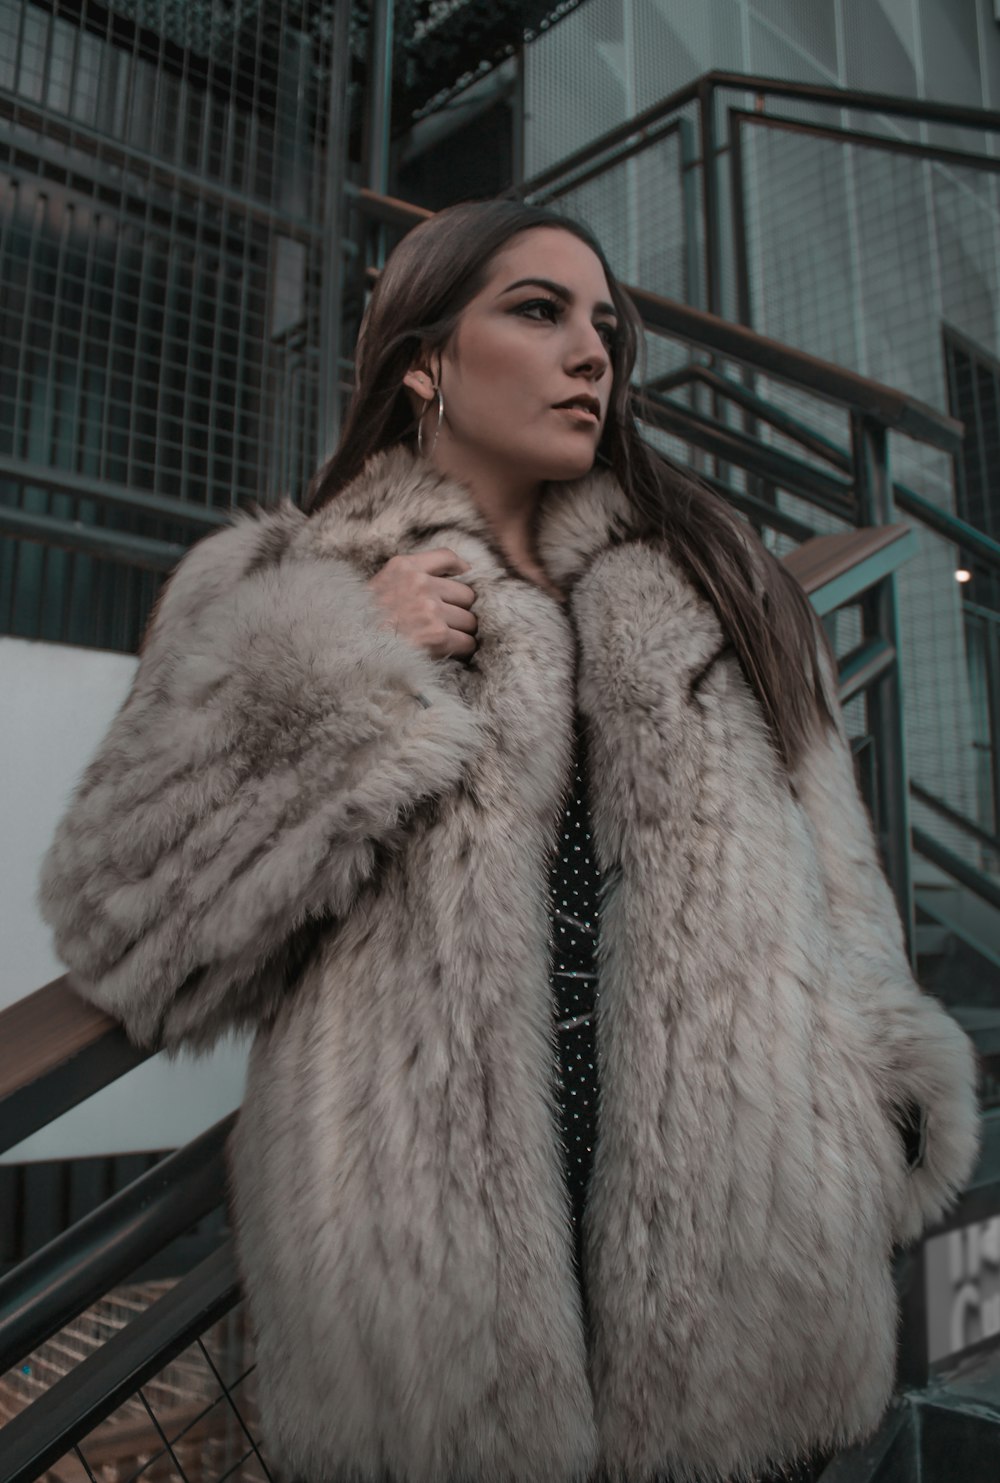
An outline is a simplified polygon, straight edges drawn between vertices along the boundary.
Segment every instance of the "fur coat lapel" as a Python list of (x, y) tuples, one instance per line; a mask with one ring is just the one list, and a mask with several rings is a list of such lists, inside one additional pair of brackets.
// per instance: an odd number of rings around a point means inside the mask
[[(46, 863), (41, 899), (82, 993), (116, 1012), (138, 1039), (203, 1043), (233, 1022), (258, 1028), (232, 1162), (240, 1254), (257, 1335), (264, 1424), (277, 1454), (302, 1476), (418, 1483), (571, 1483), (603, 1469), (617, 1483), (749, 1480), (756, 1470), (859, 1439), (876, 1425), (892, 1392), (896, 1317), (890, 1250), (944, 1210), (971, 1171), (978, 1140), (971, 1045), (912, 980), (842, 733), (821, 736), (789, 781), (717, 619), (661, 542), (636, 537), (623, 495), (607, 473), (547, 491), (538, 511), (538, 550), (566, 605), (509, 570), (468, 494), (398, 449), (374, 459), (359, 479), (313, 518), (285, 506), (201, 543), (174, 577), (152, 629), (134, 692), (84, 781)], [(584, 1232), (593, 1333), (584, 1339), (554, 1125), (546, 879), (568, 772), (574, 703), (587, 722), (595, 851), (604, 875), (599, 997), (600, 1129)], [(435, 661), (381, 630), (366, 580), (390, 555), (447, 545), (467, 559), (477, 596), (478, 650), (469, 662)], [(931, 1112), (926, 1165), (908, 1172), (891, 1112), (912, 1097)], [(147, 824), (140, 862), (133, 836), (137, 809)], [(161, 763), (153, 740), (167, 726), (173, 741)]]

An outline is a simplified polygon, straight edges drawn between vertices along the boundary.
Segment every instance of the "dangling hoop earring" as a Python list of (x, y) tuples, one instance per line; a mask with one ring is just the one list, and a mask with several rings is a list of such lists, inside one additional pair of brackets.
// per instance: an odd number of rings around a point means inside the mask
[(424, 447), (424, 420), (431, 405), (428, 400), (418, 420), (417, 437), (418, 451), (422, 457), (428, 458), (432, 457), (437, 443), (444, 417), (444, 402), (443, 393), (440, 385), (435, 385), (433, 389), (436, 395), (437, 405), (437, 420), (433, 439), (430, 450), (426, 451)]

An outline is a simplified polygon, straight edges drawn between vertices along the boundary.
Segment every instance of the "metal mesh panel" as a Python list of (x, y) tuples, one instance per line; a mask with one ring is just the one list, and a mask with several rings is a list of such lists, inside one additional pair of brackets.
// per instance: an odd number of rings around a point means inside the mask
[(62, 1482), (75, 1461), (79, 1481), (113, 1477), (120, 1483), (169, 1477), (181, 1483), (224, 1483), (268, 1483), (272, 1476), (260, 1446), (254, 1363), (241, 1305), (216, 1324), (89, 1434), (51, 1473)]
[[(40, 515), (53, 515), (165, 542), (188, 542), (198, 530), (128, 508), (128, 492), (152, 492), (216, 511), (302, 489), (317, 459), (320, 357), (337, 353), (320, 338), (320, 281), (330, 247), (323, 238), (323, 136), (328, 57), (318, 33), (324, 7), (294, 0), (235, 5), (182, 5), (161, 0), (75, 8), (72, 16), (16, 0), (0, 0), (0, 268), (6, 287), (0, 322), (0, 503)], [(81, 554), (41, 550), (7, 539), (0, 546), (3, 632), (133, 648), (160, 578)], [(58, 487), (60, 472), (104, 482), (117, 497), (109, 503)]]
[(696, 219), (696, 201), (684, 207), (684, 145), (679, 128), (636, 154), (612, 164), (593, 179), (551, 195), (538, 196), (562, 212), (584, 222), (596, 233), (616, 275), (626, 282), (638, 284), (648, 291), (671, 297), (684, 298), (697, 244), (692, 238)]
[(754, 327), (945, 407), (947, 402), (940, 342), (942, 321), (950, 324), (997, 352), (1000, 305), (1000, 216), (997, 177), (988, 165), (944, 165), (915, 156), (752, 126), (746, 133), (744, 148), (752, 311)]
[(168, 1281), (125, 1284), (107, 1294), (6, 1374), (0, 1376), (0, 1424), (4, 1424), (29, 1405), (133, 1319), (157, 1301), (173, 1285)]
[[(179, 1483), (224, 1483), (270, 1483), (272, 1475), (260, 1445), (254, 1357), (241, 1302), (122, 1404), (41, 1477), (43, 1483), (129, 1483), (135, 1480), (172, 1479)], [(171, 1289), (170, 1282), (132, 1285), (116, 1289), (7, 1376), (0, 1378), (0, 1425), (9, 1419)]]
[[(938, 406), (949, 406), (941, 326), (950, 324), (996, 344), (1000, 287), (996, 177), (984, 167), (948, 165), (870, 147), (751, 126), (744, 143), (751, 301), (755, 328), (900, 387)], [(915, 780), (983, 827), (994, 828), (989, 791), (982, 786), (981, 740), (977, 732), (959, 584), (954, 575), (963, 562), (955, 545), (921, 527), (919, 555), (902, 572), (899, 586), (910, 767)], [(954, 472), (950, 460), (898, 438), (892, 440), (893, 475), (944, 508), (955, 507)], [(933, 831), (972, 864), (981, 864), (979, 846), (937, 819)]]

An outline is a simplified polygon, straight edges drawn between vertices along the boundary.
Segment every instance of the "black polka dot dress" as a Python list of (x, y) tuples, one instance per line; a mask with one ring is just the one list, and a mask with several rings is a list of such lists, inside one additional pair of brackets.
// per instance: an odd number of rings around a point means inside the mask
[(597, 993), (595, 956), (599, 935), (599, 870), (593, 855), (586, 778), (586, 738), (579, 712), (574, 716), (574, 753), (572, 763), (572, 790), (564, 807), (549, 883), (549, 906), (553, 946), (551, 961), (552, 1002), (556, 1028), (556, 1080), (559, 1126), (574, 1234), (577, 1274), (582, 1290), (581, 1227), (597, 1129), (598, 1101), (595, 1019)]

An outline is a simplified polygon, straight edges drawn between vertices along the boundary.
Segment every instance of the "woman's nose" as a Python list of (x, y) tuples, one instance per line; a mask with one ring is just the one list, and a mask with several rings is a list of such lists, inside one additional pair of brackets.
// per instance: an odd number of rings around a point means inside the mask
[(610, 366), (610, 355), (606, 343), (596, 327), (591, 324), (583, 326), (571, 352), (571, 368), (580, 374), (587, 370), (594, 379), (599, 379)]

